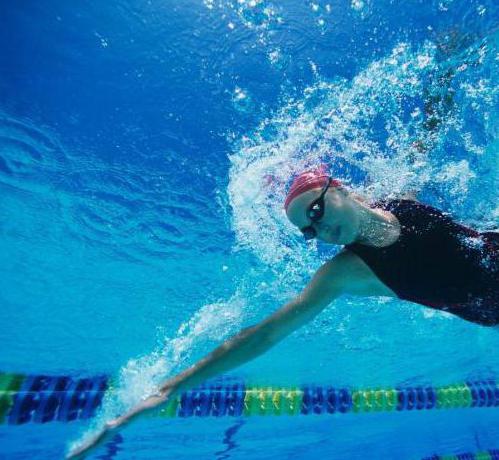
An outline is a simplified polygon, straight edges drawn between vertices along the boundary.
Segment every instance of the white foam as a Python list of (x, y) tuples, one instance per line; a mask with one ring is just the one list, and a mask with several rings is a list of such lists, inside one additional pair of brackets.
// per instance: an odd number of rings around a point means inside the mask
[(70, 444), (71, 450), (83, 444), (94, 435), (103, 427), (105, 422), (122, 414), (157, 391), (159, 385), (168, 377), (181, 370), (190, 360), (193, 354), (199, 351), (200, 346), (205, 346), (207, 341), (221, 342), (231, 334), (235, 334), (240, 328), (244, 317), (244, 300), (237, 292), (233, 297), (225, 301), (205, 305), (190, 318), (181, 324), (173, 338), (165, 337), (163, 333), (159, 328), (159, 343), (157, 349), (144, 356), (130, 359), (122, 368), (112, 391), (107, 391), (97, 418), (93, 421), (89, 429), (84, 432), (80, 439)]
[[(282, 207), (286, 182), (291, 174), (323, 161), (333, 163), (338, 157), (366, 172), (370, 179), (370, 184), (355, 183), (353, 178), (339, 170), (334, 173), (359, 191), (367, 192), (373, 197), (390, 194), (399, 194), (411, 189), (418, 189), (431, 175), (432, 169), (411, 144), (421, 122), (422, 113), (414, 112), (409, 122), (402, 122), (402, 98), (415, 96), (422, 91), (421, 72), (434, 66), (433, 59), (434, 47), (429, 43), (418, 53), (412, 52), (407, 44), (399, 44), (386, 58), (372, 63), (351, 81), (339, 80), (332, 82), (319, 81), (305, 90), (302, 100), (285, 99), (282, 109), (272, 118), (264, 120), (254, 134), (240, 141), (231, 157), (230, 181), (228, 191), (233, 214), (232, 223), (237, 239), (238, 248), (251, 250), (266, 265), (277, 265), (286, 278), (290, 273), (308, 271), (317, 262), (313, 249), (308, 251), (299, 239), (289, 236), (297, 233), (287, 221)], [(372, 122), (377, 117), (381, 117), (388, 133), (386, 145), (372, 140)]]

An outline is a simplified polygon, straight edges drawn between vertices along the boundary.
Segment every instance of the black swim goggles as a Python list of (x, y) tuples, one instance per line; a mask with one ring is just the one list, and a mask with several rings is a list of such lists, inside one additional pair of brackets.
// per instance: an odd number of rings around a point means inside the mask
[[(306, 217), (314, 223), (318, 223), (323, 217), (325, 210), (325, 204), (324, 197), (330, 186), (332, 181), (332, 177), (329, 177), (327, 183), (322, 189), (320, 194), (318, 198), (313, 201), (308, 207), (306, 211)], [(317, 232), (313, 226), (309, 225), (300, 229), (300, 230), (304, 236), (305, 240), (309, 240), (313, 239), (317, 236)]]

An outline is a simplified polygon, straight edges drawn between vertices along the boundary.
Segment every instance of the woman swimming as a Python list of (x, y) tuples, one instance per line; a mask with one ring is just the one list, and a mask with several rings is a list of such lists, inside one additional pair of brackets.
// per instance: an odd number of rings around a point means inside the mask
[(219, 374), (235, 368), (257, 357), (311, 320), (336, 298), (344, 294), (367, 296), (388, 296), (407, 300), (454, 314), (468, 321), (487, 326), (499, 325), (499, 233), (481, 233), (457, 223), (439, 210), (412, 200), (387, 200), (368, 204), (365, 200), (349, 191), (338, 181), (318, 169), (304, 172), (295, 179), (286, 198), (285, 207), (287, 217), (302, 233), (306, 240), (316, 238), (331, 244), (344, 245), (344, 249), (320, 268), (309, 283), (299, 295), (259, 324), (246, 328), (187, 370), (168, 380), (161, 386), (157, 394), (150, 397), (126, 414), (108, 423), (100, 433), (86, 444), (70, 454), (68, 458), (79, 458), (138, 415), (167, 401), (172, 395), (193, 387)]

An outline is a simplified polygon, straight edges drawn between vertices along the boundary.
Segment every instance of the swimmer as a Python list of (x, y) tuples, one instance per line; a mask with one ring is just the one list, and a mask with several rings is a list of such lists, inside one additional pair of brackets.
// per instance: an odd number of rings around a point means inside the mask
[(196, 386), (217, 375), (231, 370), (261, 355), (312, 319), (337, 298), (344, 294), (367, 297), (382, 296), (403, 299), (435, 309), (446, 311), (467, 321), (486, 326), (499, 325), (499, 233), (490, 232), (482, 233), (455, 222), (451, 217), (432, 207), (407, 199), (385, 200), (369, 203), (361, 197), (352, 193), (337, 180), (326, 175), (323, 168), (302, 172), (292, 184), (284, 204), (287, 217), (307, 240), (317, 239), (327, 243), (345, 246), (338, 254), (322, 266), (299, 295), (260, 323), (244, 329), (187, 370), (163, 383), (156, 394), (148, 398), (126, 414), (108, 423), (100, 433), (86, 444), (70, 454), (68, 458), (80, 458), (135, 417), (164, 403), (173, 395)]

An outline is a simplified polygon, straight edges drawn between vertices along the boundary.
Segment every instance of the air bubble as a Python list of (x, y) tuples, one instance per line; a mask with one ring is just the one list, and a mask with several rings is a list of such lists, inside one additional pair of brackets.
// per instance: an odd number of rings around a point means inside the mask
[(241, 112), (248, 112), (254, 109), (254, 105), (252, 99), (245, 90), (239, 87), (236, 87), (232, 95), (232, 102), (235, 109)]

